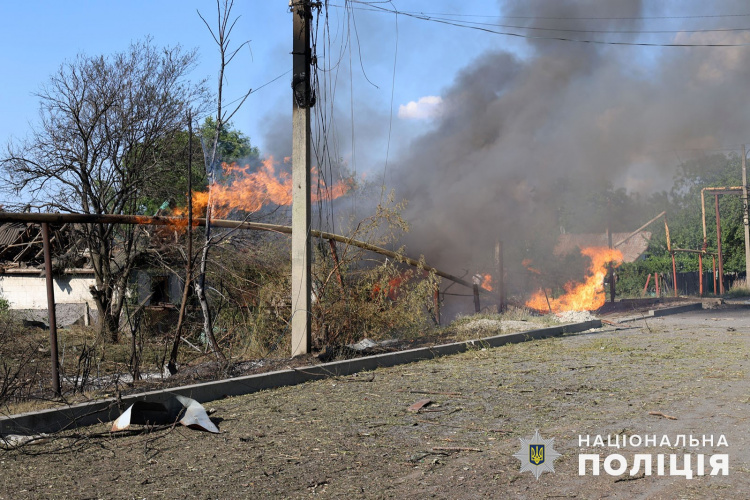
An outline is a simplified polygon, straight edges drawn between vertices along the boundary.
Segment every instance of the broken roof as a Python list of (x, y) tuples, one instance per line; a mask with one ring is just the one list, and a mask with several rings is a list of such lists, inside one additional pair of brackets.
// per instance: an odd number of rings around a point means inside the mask
[[(554, 254), (560, 256), (569, 254), (575, 252), (579, 252), (581, 248), (590, 247), (608, 247), (608, 238), (606, 233), (583, 233), (581, 234), (561, 234), (558, 238), (557, 243), (554, 249)], [(640, 231), (618, 246), (616, 248), (622, 252), (623, 256), (623, 262), (627, 263), (635, 261), (647, 250), (652, 234), (650, 231)], [(617, 243), (627, 237), (631, 233), (612, 233), (612, 239), (613, 243)]]
[(22, 223), (9, 223), (0, 225), (0, 247), (5, 247), (17, 242), (22, 234), (27, 230), (27, 225)]
[[(43, 244), (40, 224), (31, 223), (6, 223), (0, 225), (0, 264), (5, 271), (16, 268), (40, 268), (44, 260), (43, 253)], [(83, 246), (77, 244), (80, 237), (76, 232), (75, 225), (63, 224), (62, 226), (56, 225), (50, 225), (51, 232), (50, 241), (52, 251), (54, 256), (53, 264), (77, 267), (83, 265), (86, 259), (78, 248)]]

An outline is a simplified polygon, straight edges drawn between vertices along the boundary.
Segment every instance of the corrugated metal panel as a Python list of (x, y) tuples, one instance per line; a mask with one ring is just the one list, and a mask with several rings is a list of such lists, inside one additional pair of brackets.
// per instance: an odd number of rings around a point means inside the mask
[[(608, 241), (607, 235), (602, 233), (586, 233), (582, 234), (563, 234), (559, 236), (554, 251), (554, 255), (565, 255), (575, 252), (579, 252), (581, 248), (590, 247), (608, 247)], [(635, 261), (647, 250), (652, 233), (647, 231), (642, 231), (616, 248), (623, 253), (623, 261), (627, 263)], [(629, 233), (612, 233), (613, 244), (629, 236)]]
[(0, 225), (0, 247), (4, 247), (11, 244), (15, 243), (18, 239), (21, 234), (26, 231), (26, 225), (21, 223), (8, 223)]

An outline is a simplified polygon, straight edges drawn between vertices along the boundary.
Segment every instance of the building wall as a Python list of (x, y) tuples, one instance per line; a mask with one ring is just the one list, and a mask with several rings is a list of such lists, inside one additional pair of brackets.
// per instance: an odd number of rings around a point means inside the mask
[[(154, 292), (150, 299), (146, 301), (146, 305), (167, 302), (175, 305), (179, 305), (181, 301), (183, 289), (182, 281), (176, 274), (152, 273), (141, 270), (136, 270), (131, 278), (131, 284), (135, 283), (139, 303)], [(156, 287), (164, 287), (157, 292)], [(161, 301), (156, 299), (161, 297)]]
[[(11, 309), (47, 309), (47, 300), (46, 281), (45, 277), (30, 275), (0, 275), (0, 296), (8, 300)], [(60, 304), (79, 304), (88, 303), (91, 309), (96, 307), (89, 289), (95, 282), (93, 276), (87, 275), (71, 275), (54, 278), (55, 303)]]
[[(90, 292), (90, 287), (96, 283), (93, 275), (65, 275), (54, 279), (56, 309), (58, 326), (66, 326), (79, 321), (83, 322), (96, 321), (98, 315), (96, 305)], [(25, 320), (47, 323), (47, 303), (46, 278), (35, 275), (7, 275), (0, 275), (0, 296), (8, 300), (11, 309), (17, 311)], [(134, 289), (140, 298), (148, 297), (154, 285), (154, 278), (147, 272), (138, 270), (132, 276), (131, 284), (135, 285)], [(182, 294), (182, 283), (176, 275), (161, 276), (166, 280), (167, 301), (179, 305)]]

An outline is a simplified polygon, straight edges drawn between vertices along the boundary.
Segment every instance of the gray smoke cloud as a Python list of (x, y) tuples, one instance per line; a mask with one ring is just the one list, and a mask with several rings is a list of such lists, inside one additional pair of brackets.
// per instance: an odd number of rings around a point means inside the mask
[[(689, 151), (742, 143), (750, 124), (749, 103), (741, 97), (750, 73), (750, 47), (645, 48), (532, 39), (523, 55), (502, 50), (486, 53), (471, 61), (442, 94), (444, 108), (433, 130), (415, 140), (393, 168), (398, 195), (410, 202), (405, 216), (413, 225), (406, 242), (409, 254), (424, 254), (432, 264), (449, 271), (488, 269), (496, 236), (503, 240), (510, 265), (517, 266), (533, 244), (547, 244), (549, 252), (560, 229), (559, 208), (554, 203), (565, 178), (596, 191), (609, 185), (645, 194), (670, 187), (678, 155), (685, 159)], [(641, 1), (520, 1), (503, 2), (504, 22), (540, 27), (565, 26), (602, 30), (647, 30), (643, 21), (636, 18), (664, 15), (666, 11), (646, 10)], [(539, 35), (618, 41), (645, 41), (689, 43), (750, 43), (750, 34), (741, 31), (720, 33), (681, 33), (662, 35), (533, 32)], [(701, 27), (714, 27), (725, 20), (701, 19)], [(596, 19), (563, 22), (560, 18), (584, 18)], [(724, 11), (737, 12), (737, 4), (727, 5)], [(646, 221), (632, 220), (631, 230)], [(591, 232), (605, 231), (604, 227), (591, 227)]]

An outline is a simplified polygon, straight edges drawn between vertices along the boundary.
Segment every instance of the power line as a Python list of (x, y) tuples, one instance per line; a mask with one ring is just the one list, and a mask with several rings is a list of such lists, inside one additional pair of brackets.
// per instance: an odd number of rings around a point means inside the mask
[(292, 70), (288, 70), (271, 80), (263, 84), (256, 88), (252, 89), (246, 94), (239, 97), (228, 103), (227, 105), (230, 106), (246, 98), (246, 97), (255, 93), (267, 86), (273, 83), (292, 72)]
[(383, 202), (383, 198), (385, 190), (386, 178), (387, 173), (393, 125), (393, 107), (395, 92), (395, 88), (397, 63), (399, 35), (398, 24), (398, 14), (395, 17), (395, 32), (396, 36), (395, 43), (391, 93), (389, 115), (389, 125), (385, 161), (383, 171), (383, 177), (381, 189), (381, 205)]
[[(580, 33), (613, 34), (666, 34), (689, 33), (733, 32), (750, 31), (750, 27), (746, 28), (728, 28), (702, 29), (662, 30), (607, 30), (585, 29), (552, 28), (548, 27), (537, 27), (509, 25), (494, 23), (465, 22), (466, 27), (475, 26), (492, 26), (501, 28), (540, 31), (552, 31), (557, 32)], [(454, 21), (449, 18), (430, 17), (430, 20), (439, 21)]]
[[(508, 19), (554, 20), (657, 20), (680, 19), (705, 19), (728, 18), (739, 18), (750, 17), (750, 13), (734, 14), (687, 15), (683, 16), (623, 16), (601, 17), (552, 16), (517, 16), (481, 14), (467, 14), (436, 12), (409, 11), (399, 11), (399, 13), (420, 15), (429, 17), (434, 16), (464, 17), (471, 18), (495, 18), (502, 17)], [(377, 4), (392, 3), (389, 1), (379, 1), (351, 0), (351, 2), (374, 7)], [(332, 6), (339, 7), (335, 5), (329, 4)]]
[[(671, 42), (667, 43), (645, 42), (613, 41), (572, 38), (560, 36), (543, 36), (501, 31), (474, 24), (429, 16), (418, 13), (387, 8), (370, 3), (352, 0), (356, 3), (367, 5), (369, 7), (360, 7), (356, 9), (361, 10), (403, 15), (417, 19), (462, 28), (475, 30), (498, 35), (528, 39), (558, 41), (604, 45), (656, 47), (738, 47), (750, 45), (750, 43), (683, 43)], [(332, 7), (342, 7), (338, 5), (328, 4)], [(635, 34), (648, 32), (634, 31)], [(688, 29), (681, 32), (690, 32)], [(601, 33), (610, 33), (602, 30)], [(565, 30), (552, 30), (556, 32)]]

